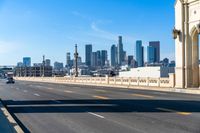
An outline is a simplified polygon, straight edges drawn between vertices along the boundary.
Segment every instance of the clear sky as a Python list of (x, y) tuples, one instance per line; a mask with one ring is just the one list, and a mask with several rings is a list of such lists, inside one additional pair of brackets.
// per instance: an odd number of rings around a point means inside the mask
[(50, 58), (52, 62), (56, 61), (65, 62), (66, 52), (74, 52), (74, 46), (77, 42), (79, 52), (84, 62), (85, 50), (85, 44), (93, 44), (93, 50), (104, 49), (108, 50), (110, 56), (110, 48), (112, 44), (117, 44), (118, 36), (122, 34), (123, 38), (124, 48), (130, 56), (134, 54), (134, 49), (135, 41), (139, 39), (143, 40), (143, 44), (146, 48), (148, 41), (161, 41), (161, 59), (167, 57), (172, 60), (174, 57), (174, 41), (172, 38), (171, 32), (174, 25), (174, 0), (0, 0), (0, 65), (15, 65), (17, 62), (22, 61), (23, 56), (28, 56), (32, 58), (32, 63), (38, 62), (42, 62), (42, 55), (45, 54), (46, 58)]

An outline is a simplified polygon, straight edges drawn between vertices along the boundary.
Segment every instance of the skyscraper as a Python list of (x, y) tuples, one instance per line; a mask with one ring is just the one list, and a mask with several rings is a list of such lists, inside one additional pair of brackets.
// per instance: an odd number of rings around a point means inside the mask
[(92, 67), (96, 67), (97, 65), (97, 52), (92, 52), (91, 57), (91, 65)]
[(124, 55), (123, 46), (122, 40), (122, 36), (119, 36), (118, 39), (117, 51), (117, 55), (118, 59), (117, 57), (118, 61), (118, 65), (121, 65), (123, 60)]
[(28, 67), (32, 66), (31, 65), (31, 58), (29, 57), (24, 57), (23, 60), (23, 66)]
[(155, 48), (155, 62), (158, 63), (160, 62), (160, 41), (151, 41), (150, 43), (149, 41), (149, 46), (150, 46)]
[(156, 61), (156, 57), (155, 48), (151, 46), (148, 46), (147, 49), (147, 61), (149, 64), (157, 62)]
[(117, 47), (113, 44), (111, 47), (111, 66), (115, 67), (117, 64)]
[(128, 66), (134, 66), (132, 65), (133, 63), (134, 57), (131, 55), (129, 55), (128, 58)]
[(101, 66), (101, 51), (98, 50), (96, 53), (97, 53), (97, 66)]
[(106, 50), (102, 50), (101, 53), (101, 63), (102, 67), (105, 66), (105, 62), (107, 61), (107, 51)]
[(70, 52), (67, 52), (66, 55), (66, 65), (69, 66), (70, 66), (71, 59)]
[(91, 44), (87, 44), (85, 47), (85, 62), (87, 66), (91, 66), (91, 59), (92, 49), (92, 45)]
[(51, 60), (50, 59), (46, 59), (45, 62), (45, 66), (49, 66), (47, 67), (51, 66)]
[(136, 59), (138, 67), (143, 67), (144, 65), (144, 47), (142, 46), (142, 42), (143, 41), (140, 40), (136, 41)]

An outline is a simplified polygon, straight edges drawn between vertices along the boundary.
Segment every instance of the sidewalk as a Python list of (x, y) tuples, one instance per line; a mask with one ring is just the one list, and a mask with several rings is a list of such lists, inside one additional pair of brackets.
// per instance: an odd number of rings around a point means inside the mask
[(23, 132), (16, 122), (11, 116), (7, 110), (3, 105), (0, 99), (0, 132), (3, 133), (23, 133)]

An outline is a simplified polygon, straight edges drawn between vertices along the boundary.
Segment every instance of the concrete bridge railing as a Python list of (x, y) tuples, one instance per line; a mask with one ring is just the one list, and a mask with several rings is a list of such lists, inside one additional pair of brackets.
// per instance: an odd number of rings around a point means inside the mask
[(118, 77), (15, 77), (16, 81), (17, 80), (36, 81), (41, 82), (62, 83), (66, 83), (70, 84), (71, 83), (91, 85), (91, 84), (98, 85), (102, 85), (121, 86), (138, 86), (155, 87), (159, 87), (174, 88), (175, 84), (175, 74), (171, 74), (170, 73), (169, 78), (152, 78), (132, 77), (128, 78)]

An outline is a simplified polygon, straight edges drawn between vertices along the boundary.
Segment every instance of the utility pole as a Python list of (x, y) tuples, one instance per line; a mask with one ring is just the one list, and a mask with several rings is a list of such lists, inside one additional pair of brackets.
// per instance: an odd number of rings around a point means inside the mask
[(77, 45), (76, 43), (75, 48), (74, 58), (75, 60), (75, 77), (78, 77), (78, 54), (77, 49)]

